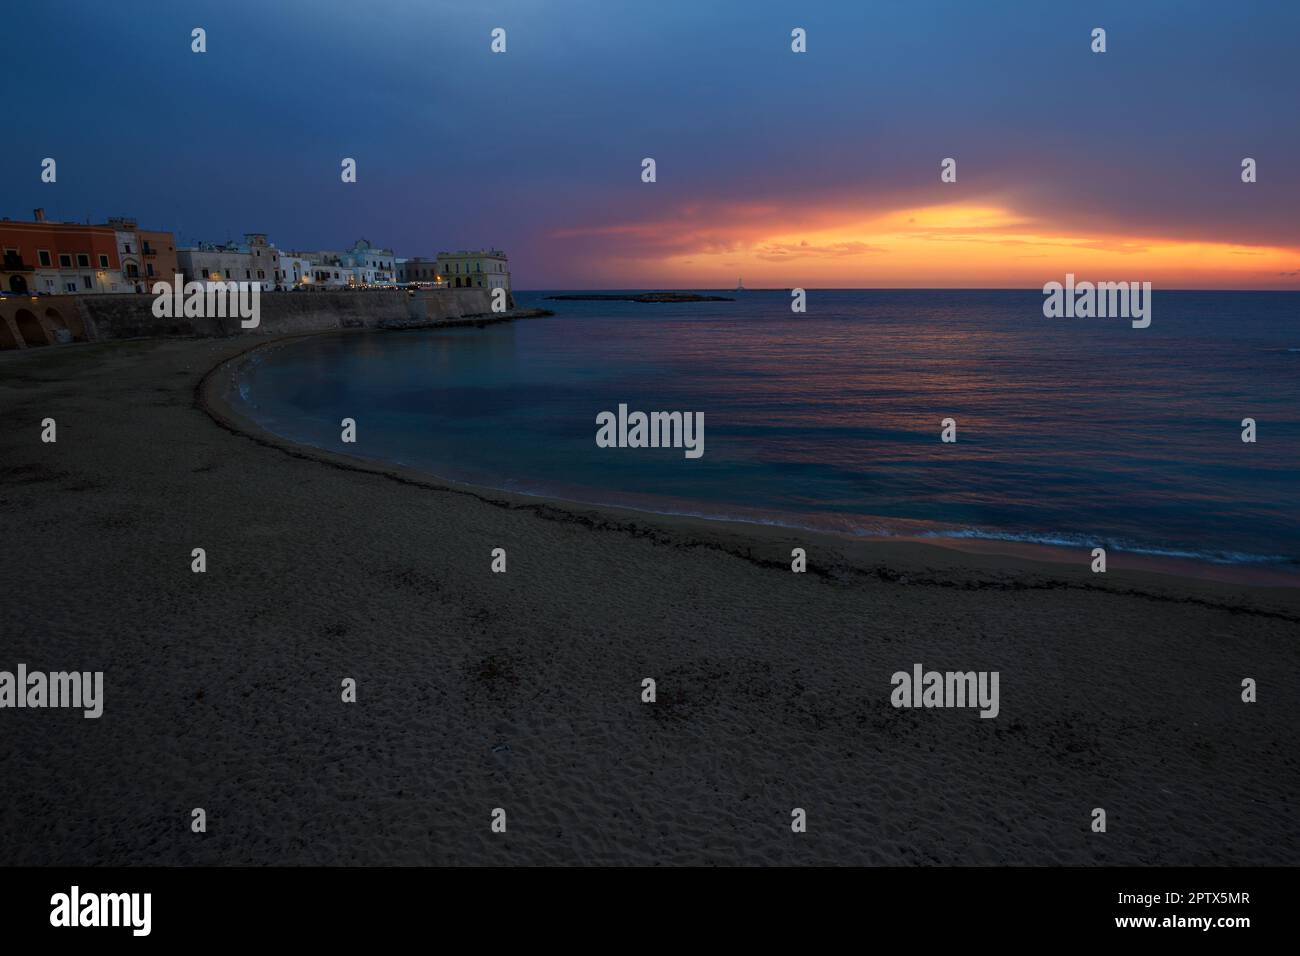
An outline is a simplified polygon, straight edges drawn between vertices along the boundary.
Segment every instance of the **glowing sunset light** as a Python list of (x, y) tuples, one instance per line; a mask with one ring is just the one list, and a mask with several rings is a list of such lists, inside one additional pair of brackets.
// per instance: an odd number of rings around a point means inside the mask
[(1068, 272), (1099, 280), (1146, 280), (1168, 288), (1294, 288), (1300, 285), (1300, 248), (1076, 229), (1018, 213), (1014, 209), (991, 204), (946, 204), (894, 210), (873, 215), (808, 217), (812, 226), (795, 230), (766, 218), (780, 219), (779, 209), (743, 210), (737, 215), (685, 216), (675, 219), (567, 230), (554, 235), (557, 242), (599, 239), (605, 249), (598, 276), (638, 276), (645, 285), (727, 288), (735, 274), (744, 274), (752, 287), (1037, 287)]

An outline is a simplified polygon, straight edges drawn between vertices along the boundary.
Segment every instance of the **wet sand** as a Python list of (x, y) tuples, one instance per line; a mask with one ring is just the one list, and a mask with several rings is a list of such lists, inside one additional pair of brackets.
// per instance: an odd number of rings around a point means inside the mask
[[(149, 340), (0, 354), (0, 578), (4, 588), (0, 669), (104, 670), (104, 717), (57, 710), (0, 709), (0, 864), (507, 864), (511, 863), (1246, 864), (1299, 862), (1300, 592), (1124, 569), (1093, 576), (1083, 554), (1075, 565), (911, 542), (854, 541), (772, 528), (652, 516), (458, 487), (339, 455), (289, 446), (241, 421), (204, 376), (254, 343), (244, 340)], [(918, 663), (937, 670), (998, 670), (1000, 715), (982, 720), (974, 709), (894, 709), (890, 676)], [(808, 574), (790, 573), (791, 548), (808, 550)], [(1242, 678), (1259, 681), (1259, 703), (1241, 703)], [(58, 443), (39, 441), (43, 418), (57, 419)], [(508, 573), (491, 573), (491, 550), (507, 549)], [(358, 703), (341, 703), (340, 681), (356, 679)], [(208, 832), (190, 832), (192, 808), (206, 809)], [(808, 833), (790, 832), (794, 807), (807, 810)], [(1094, 807), (1107, 810), (1107, 833), (1089, 831)], [(190, 572), (194, 547), (207, 550), (207, 573)], [(644, 677), (657, 680), (657, 703), (640, 702)], [(491, 832), (496, 807), (507, 811), (507, 833)]]

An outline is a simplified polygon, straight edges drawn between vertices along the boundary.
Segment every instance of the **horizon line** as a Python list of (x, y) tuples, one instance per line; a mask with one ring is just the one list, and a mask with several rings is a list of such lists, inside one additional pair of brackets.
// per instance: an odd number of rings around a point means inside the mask
[[(619, 287), (570, 287), (540, 288), (513, 287), (511, 291), (520, 292), (702, 292), (739, 294), (746, 292), (788, 292), (797, 287), (791, 286), (771, 286), (736, 288), (695, 286), (688, 287), (646, 286), (623, 286)], [(917, 292), (1027, 292), (1044, 293), (1040, 287), (926, 286), (803, 286), (804, 291), (868, 291)], [(1300, 287), (1292, 288), (1154, 287), (1151, 291), (1170, 292), (1192, 292), (1295, 293), (1300, 294)]]

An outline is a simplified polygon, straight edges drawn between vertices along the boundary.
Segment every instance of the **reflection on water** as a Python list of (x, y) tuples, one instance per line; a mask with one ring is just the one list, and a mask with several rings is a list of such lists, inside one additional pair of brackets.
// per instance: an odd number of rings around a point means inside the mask
[[(1190, 555), (1219, 562), (1297, 563), (1300, 551), (1300, 352), (1300, 295), (1285, 293), (1159, 293), (1151, 328), (1137, 331), (1119, 319), (1044, 319), (1037, 292), (814, 292), (806, 315), (790, 314), (786, 292), (745, 292), (733, 303), (664, 304), (563, 302), (556, 318), (469, 329), (309, 338), (266, 352), (243, 372), (242, 392), (258, 421), (285, 437), (498, 488), (664, 511), (785, 523), (854, 533), (967, 536)], [(594, 443), (596, 415), (624, 401), (631, 409), (704, 412), (707, 454), (694, 461), (671, 449), (600, 449)], [(339, 445), (339, 420), (357, 419), (359, 443)], [(1240, 420), (1249, 416), (1260, 422), (1257, 444), (1240, 442)], [(949, 416), (958, 422), (958, 443), (939, 442), (940, 421)], [(520, 295), (520, 305), (543, 304), (538, 296)]]

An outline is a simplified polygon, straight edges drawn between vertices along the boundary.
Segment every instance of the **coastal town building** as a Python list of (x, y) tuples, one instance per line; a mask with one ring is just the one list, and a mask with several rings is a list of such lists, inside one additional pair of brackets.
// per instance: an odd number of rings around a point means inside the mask
[(121, 272), (127, 291), (148, 292), (155, 281), (162, 280), (171, 282), (179, 269), (173, 234), (169, 232), (139, 229), (136, 219), (120, 217), (108, 219), (107, 225), (114, 229)]
[(391, 249), (379, 247), (362, 237), (345, 251), (280, 251), (263, 233), (246, 233), (241, 242), (204, 242), (178, 249), (172, 232), (142, 229), (133, 217), (114, 217), (98, 225), (46, 221), (43, 210), (38, 209), (32, 222), (0, 219), (0, 294), (149, 293), (156, 281), (172, 281), (178, 273), (185, 282), (237, 281), (258, 282), (264, 292), (295, 289), (358, 289), (403, 286), (421, 288), (511, 288), (506, 252), (496, 249), (437, 253), (437, 257), (398, 258)]
[(281, 253), (279, 259), (284, 288), (366, 288), (394, 286), (398, 282), (397, 269), (399, 261), (392, 250), (373, 246), (367, 239), (360, 239), (345, 251), (328, 250)]
[(3, 255), (3, 266), (0, 270), (0, 288), (7, 293), (31, 294), (106, 293), (133, 291), (121, 274), (114, 229), (109, 226), (46, 221), (43, 208), (34, 210), (34, 222), (0, 220), (0, 251)]
[(372, 246), (368, 240), (363, 238), (356, 241), (348, 251), (340, 254), (340, 263), (353, 271), (355, 286), (391, 286), (397, 282), (395, 267), (396, 258), (392, 250)]
[(310, 284), (311, 280), (312, 264), (309, 258), (301, 253), (280, 251), (279, 256), (279, 266), (282, 276), (282, 285), (289, 290)]
[(178, 250), (177, 255), (179, 270), (186, 281), (247, 281), (260, 283), (263, 291), (271, 291), (285, 283), (279, 260), (279, 251), (267, 241), (266, 234), (250, 233), (245, 235), (243, 243), (201, 243), (196, 247)]
[(424, 257), (414, 257), (405, 259), (398, 259), (396, 267), (397, 282), (401, 284), (412, 285), (429, 288), (441, 288), (447, 286), (438, 270), (438, 260)]
[(301, 251), (291, 254), (296, 258), (307, 263), (303, 286), (307, 288), (333, 289), (355, 287), (356, 277), (352, 267), (342, 264), (342, 253), (326, 251)]
[(437, 258), (437, 271), (451, 289), (464, 287), (493, 289), (498, 288), (511, 289), (507, 256), (504, 251), (495, 248), (479, 251), (439, 252)]

